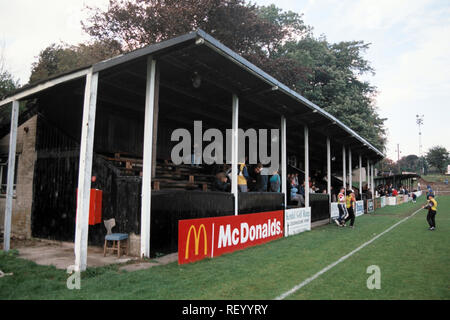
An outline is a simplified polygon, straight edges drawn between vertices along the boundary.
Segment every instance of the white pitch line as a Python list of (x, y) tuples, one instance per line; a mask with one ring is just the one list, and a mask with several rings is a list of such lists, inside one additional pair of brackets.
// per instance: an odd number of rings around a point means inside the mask
[(409, 216), (396, 223), (381, 233), (365, 243), (360, 246), (348, 254), (342, 257), (333, 263), (329, 265), (311, 277), (305, 280), (288, 291), (275, 298), (275, 300), (282, 300), (292, 294), (296, 292), (308, 284), (340, 263), (344, 261), (362, 249), (393, 229), (402, 223), (414, 216), (418, 212), (424, 209), (420, 208)]

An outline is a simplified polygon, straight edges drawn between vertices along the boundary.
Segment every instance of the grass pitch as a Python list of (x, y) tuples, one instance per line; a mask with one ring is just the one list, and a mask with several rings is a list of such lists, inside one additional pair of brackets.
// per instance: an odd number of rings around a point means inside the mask
[[(14, 252), (6, 253), (0, 251), (0, 271), (13, 272), (14, 276), (0, 278), (0, 299), (221, 299), (274, 299), (411, 214), (426, 202), (422, 196), (416, 204), (409, 203), (398, 206), (379, 209), (373, 214), (356, 218), (355, 229), (339, 228), (334, 225), (328, 225), (308, 232), (216, 258), (181, 266), (176, 263), (134, 272), (120, 272), (117, 265), (99, 268), (91, 268), (82, 275), (81, 290), (70, 291), (66, 287), (67, 274), (63, 271), (19, 259)], [(450, 196), (438, 196), (437, 230), (433, 232), (427, 230), (426, 211), (422, 210), (346, 260), (336, 266), (290, 296), (286, 299), (450, 299), (450, 250)], [(381, 271), (381, 290), (368, 290), (366, 283), (369, 276), (366, 272), (367, 266), (378, 265)]]

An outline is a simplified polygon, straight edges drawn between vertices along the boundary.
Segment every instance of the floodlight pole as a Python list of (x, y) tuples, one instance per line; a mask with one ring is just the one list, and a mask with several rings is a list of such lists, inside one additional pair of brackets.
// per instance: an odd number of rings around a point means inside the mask
[(423, 125), (424, 121), (424, 115), (418, 115), (417, 113), (416, 118), (416, 122), (419, 128), (419, 158), (421, 158), (422, 162), (422, 174), (424, 174), (424, 162), (422, 158), (422, 137), (421, 126)]

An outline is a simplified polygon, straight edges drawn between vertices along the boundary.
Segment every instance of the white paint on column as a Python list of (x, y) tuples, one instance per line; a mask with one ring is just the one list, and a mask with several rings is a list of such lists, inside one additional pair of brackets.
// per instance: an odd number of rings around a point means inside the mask
[(359, 155), (359, 191), (361, 201), (362, 199), (362, 187), (363, 183), (362, 174), (362, 157), (363, 156)]
[(287, 140), (287, 136), (286, 119), (283, 115), (281, 118), (281, 139), (282, 143), (281, 148), (281, 158), (282, 188), (282, 192), (284, 195), (284, 202), (286, 207), (287, 205)]
[(91, 71), (86, 77), (86, 82), (82, 124), (82, 132), (80, 148), (80, 156), (79, 169), (77, 207), (75, 239), (75, 271), (82, 271), (86, 270), (87, 264), (88, 230), (90, 202), (91, 177), (92, 171), (93, 151), (95, 127), (96, 109), (98, 81), (99, 74)]
[(12, 213), (12, 209), (14, 190), (14, 177), (15, 167), (16, 153), (17, 135), (17, 131), (19, 111), (19, 101), (13, 101), (12, 106), (11, 117), (10, 132), (9, 153), (8, 162), (7, 183), (6, 202), (5, 206), (4, 229), (4, 251), (6, 252), (10, 250), (11, 225)]
[(238, 140), (239, 118), (239, 99), (237, 95), (233, 94), (232, 99), (232, 176), (231, 180), (232, 180), (231, 190), (234, 196), (234, 212), (237, 217), (239, 211), (238, 202), (238, 158), (238, 150), (239, 152), (238, 145), (239, 141)]
[(342, 151), (343, 170), (342, 178), (343, 182), (343, 186), (346, 193), (347, 188), (346, 187), (347, 182), (346, 184), (346, 150), (345, 146), (343, 146)]
[(310, 174), (309, 169), (309, 130), (307, 126), (305, 126), (304, 129), (304, 145), (305, 155), (304, 153), (305, 160), (304, 158), (305, 164), (305, 206), (307, 209), (310, 205), (310, 197), (309, 178)]
[(348, 168), (349, 180), (349, 188), (352, 189), (353, 189), (352, 178), (353, 178), (352, 176), (353, 172), (352, 167), (352, 153), (350, 148), (349, 147), (348, 154), (348, 160), (349, 164)]
[(141, 203), (141, 257), (150, 257), (150, 241), (151, 219), (151, 196), (152, 162), (153, 142), (154, 106), (155, 102), (156, 68), (156, 62), (152, 57), (148, 57), (147, 64), (147, 76), (146, 89), (145, 112), (144, 140), (143, 161), (143, 167)]

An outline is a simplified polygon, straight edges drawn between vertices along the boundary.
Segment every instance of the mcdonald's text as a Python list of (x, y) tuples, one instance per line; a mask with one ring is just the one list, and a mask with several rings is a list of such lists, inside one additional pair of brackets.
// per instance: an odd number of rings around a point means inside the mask
[(230, 216), (179, 221), (178, 256), (179, 264), (191, 263), (206, 258), (212, 258), (227, 253), (268, 242), (282, 237), (284, 233), (283, 227), (284, 225), (283, 221), (284, 217), (283, 211), (276, 211), (235, 216)]

